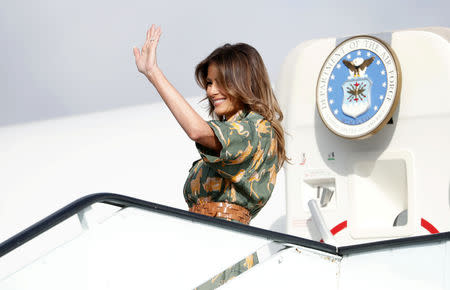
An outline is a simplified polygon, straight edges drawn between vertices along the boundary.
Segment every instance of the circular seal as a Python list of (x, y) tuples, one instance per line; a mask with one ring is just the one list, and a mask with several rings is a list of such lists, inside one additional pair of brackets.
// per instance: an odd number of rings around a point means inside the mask
[(352, 139), (361, 139), (371, 136), (380, 130), (390, 119), (395, 110), (398, 103), (401, 84), (400, 68), (394, 52), (382, 41), (374, 37), (368, 36), (356, 36), (344, 41), (333, 50), (324, 63), (318, 78), (316, 93), (317, 100), (316, 102), (319, 113), (325, 125), (335, 134), (342, 137)]

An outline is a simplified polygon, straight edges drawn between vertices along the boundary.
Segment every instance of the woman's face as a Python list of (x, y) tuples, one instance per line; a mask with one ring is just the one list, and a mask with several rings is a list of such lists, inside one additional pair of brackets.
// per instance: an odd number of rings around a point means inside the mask
[(244, 106), (242, 102), (235, 98), (227, 96), (221, 93), (221, 88), (219, 88), (217, 80), (219, 79), (219, 70), (215, 64), (210, 64), (208, 67), (208, 72), (206, 82), (206, 89), (207, 95), (211, 103), (214, 107), (214, 112), (219, 116), (224, 116), (227, 120), (236, 113), (240, 110), (244, 108)]

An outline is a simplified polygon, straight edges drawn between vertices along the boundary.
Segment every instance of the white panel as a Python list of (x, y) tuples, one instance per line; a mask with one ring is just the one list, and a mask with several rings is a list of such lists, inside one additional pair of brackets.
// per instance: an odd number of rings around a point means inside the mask
[(92, 230), (87, 231), (74, 240), (62, 246), (0, 282), (0, 289), (142, 289), (192, 289), (252, 253), (263, 245), (269, 242), (265, 239), (235, 232), (155, 213), (129, 208), (120, 212)]
[[(351, 157), (355, 160), (354, 164), (353, 173), (349, 177), (349, 188), (348, 192), (349, 202), (349, 216), (348, 225), (351, 237), (356, 239), (367, 238), (392, 238), (398, 236), (405, 236), (413, 234), (415, 211), (413, 177), (413, 163), (411, 154), (408, 152), (385, 152), (380, 156), (373, 158), (375, 161), (364, 161), (372, 159), (367, 157), (371, 152), (366, 152), (362, 154), (355, 154)], [(403, 210), (408, 210), (408, 223), (404, 226), (398, 226), (394, 227), (394, 222), (396, 218)]]
[(273, 256), (270, 260), (263, 264), (257, 265), (224, 285), (223, 289), (281, 289), (285, 290), (292, 289), (321, 289), (325, 290), (337, 289), (340, 257), (328, 255), (302, 248), (290, 248), (279, 253)]
[(445, 276), (444, 279), (445, 280), (444, 285), (444, 289), (446, 290), (450, 290), (450, 241), (447, 241), (445, 244), (444, 264), (444, 266), (442, 269), (443, 272)]
[(444, 289), (445, 284), (449, 276), (448, 269), (449, 258), (446, 254), (446, 243), (428, 244), (390, 249), (386, 249), (358, 254), (349, 255), (344, 257), (341, 264), (341, 289), (351, 290), (364, 289), (406, 289), (411, 290), (418, 289)]

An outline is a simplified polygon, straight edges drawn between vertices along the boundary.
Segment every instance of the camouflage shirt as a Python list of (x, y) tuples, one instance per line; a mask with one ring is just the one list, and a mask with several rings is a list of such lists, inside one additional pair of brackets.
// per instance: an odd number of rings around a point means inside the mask
[(269, 199), (275, 185), (278, 168), (278, 159), (276, 149), (276, 135), (271, 123), (255, 112), (244, 113), (240, 111), (227, 121), (221, 121), (213, 120), (208, 122), (223, 147), (218, 156), (212, 151), (196, 142), (201, 158), (193, 163), (184, 187), (184, 197), (190, 208), (200, 198), (206, 198), (211, 201), (220, 202), (225, 201), (243, 206), (249, 210), (253, 218)]

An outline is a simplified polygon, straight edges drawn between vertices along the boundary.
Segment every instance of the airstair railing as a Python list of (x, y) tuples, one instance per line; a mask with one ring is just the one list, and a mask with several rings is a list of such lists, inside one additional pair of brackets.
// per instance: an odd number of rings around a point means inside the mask
[(331, 254), (342, 256), (356, 253), (376, 250), (380, 249), (428, 243), (443, 242), (450, 240), (450, 232), (429, 235), (409, 237), (347, 246), (338, 247), (323, 243), (290, 235), (254, 227), (211, 217), (143, 200), (123, 195), (108, 193), (96, 193), (78, 199), (45, 218), (6, 240), (0, 244), (0, 258), (10, 252), (81, 211), (96, 203), (103, 203), (124, 208), (129, 207), (133, 207), (193, 221), (208, 224), (230, 230), (244, 233), (269, 239), (276, 242), (300, 246), (325, 252)]
[(0, 244), (0, 257), (5, 255), (36, 237), (95, 203), (103, 203), (124, 208), (129, 207), (133, 207), (190, 220), (201, 223), (205, 223), (226, 229), (240, 232), (269, 239), (277, 242), (301, 246), (333, 254), (337, 254), (337, 248), (331, 245), (277, 232), (267, 230), (211, 217), (167, 206), (162, 205), (123, 195), (108, 193), (96, 193), (78, 199), (36, 223), (8, 239)]
[(341, 256), (355, 254), (359, 253), (379, 250), (389, 248), (395, 248), (416, 245), (422, 245), (426, 244), (433, 243), (445, 242), (450, 240), (450, 232), (442, 232), (444, 233), (422, 235), (402, 238), (392, 239), (385, 240), (367, 243), (358, 244), (354, 245), (338, 247), (337, 254)]

